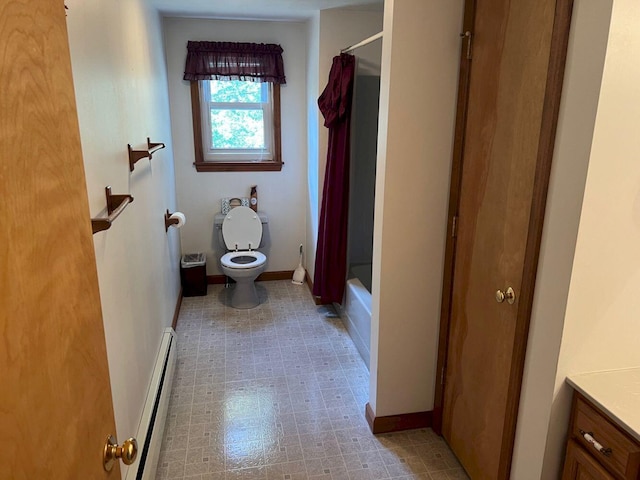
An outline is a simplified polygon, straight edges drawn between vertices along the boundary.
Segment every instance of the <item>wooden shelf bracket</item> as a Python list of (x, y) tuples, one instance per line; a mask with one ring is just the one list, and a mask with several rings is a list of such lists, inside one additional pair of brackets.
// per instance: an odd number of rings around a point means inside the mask
[(151, 158), (151, 155), (159, 150), (163, 149), (166, 147), (164, 143), (158, 142), (156, 143), (151, 141), (149, 137), (147, 137), (147, 147), (150, 155), (149, 158)]
[(114, 220), (119, 216), (129, 203), (133, 202), (133, 197), (127, 194), (113, 195), (111, 192), (111, 186), (106, 186), (105, 191), (108, 216), (103, 218), (93, 218), (91, 219), (93, 234), (110, 228)]
[(134, 150), (129, 143), (128, 146), (129, 160), (130, 172), (133, 172), (135, 163), (144, 158), (152, 159), (152, 155), (159, 150), (165, 148), (165, 144), (160, 142), (152, 142), (148, 136), (147, 138), (147, 150)]
[(133, 172), (135, 163), (144, 158), (148, 158), (151, 159), (151, 153), (147, 150), (133, 150), (130, 144), (128, 144), (129, 162), (130, 172)]

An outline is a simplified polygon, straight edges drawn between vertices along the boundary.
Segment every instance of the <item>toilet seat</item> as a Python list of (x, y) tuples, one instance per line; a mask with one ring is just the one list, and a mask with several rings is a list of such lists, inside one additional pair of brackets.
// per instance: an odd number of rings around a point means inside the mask
[[(220, 261), (223, 266), (232, 269), (245, 270), (262, 266), (266, 261), (266, 256), (260, 252), (256, 251), (233, 251), (222, 256)], [(245, 259), (241, 259), (241, 257), (247, 257), (254, 259), (251, 261), (245, 261)]]

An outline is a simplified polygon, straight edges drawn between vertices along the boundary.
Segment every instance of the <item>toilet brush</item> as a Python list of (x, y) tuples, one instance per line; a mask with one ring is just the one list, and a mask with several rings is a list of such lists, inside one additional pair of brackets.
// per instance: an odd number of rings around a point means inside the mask
[(302, 264), (303, 252), (303, 245), (301, 244), (299, 248), (299, 263), (298, 267), (294, 271), (292, 279), (292, 283), (298, 285), (302, 285), (304, 281), (305, 277), (305, 270)]

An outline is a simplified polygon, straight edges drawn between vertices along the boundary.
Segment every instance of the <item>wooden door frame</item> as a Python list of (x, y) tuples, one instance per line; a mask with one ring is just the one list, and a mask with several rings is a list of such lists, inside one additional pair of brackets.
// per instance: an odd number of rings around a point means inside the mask
[[(450, 188), (449, 195), (449, 209), (447, 219), (447, 230), (440, 320), (435, 392), (432, 427), (435, 432), (442, 436), (443, 401), (444, 397), (444, 371), (447, 355), (453, 285), (453, 277), (455, 262), (456, 237), (454, 235), (454, 219), (458, 214), (462, 176), (463, 156), (465, 135), (466, 131), (465, 127), (467, 118), (471, 61), (467, 56), (465, 41), (461, 34), (462, 44), (460, 54), (460, 61), (457, 106)], [(468, 31), (473, 32), (476, 6), (476, 0), (465, 0), (462, 32)]]
[[(499, 463), (499, 479), (508, 479), (510, 474), (523, 374), (545, 212), (548, 188), (555, 142), (573, 7), (573, 0), (556, 0), (554, 19), (542, 117), (542, 124), (538, 143), (537, 162), (534, 181), (528, 235), (525, 253), (522, 282), (517, 314), (514, 348), (512, 354), (512, 367), (509, 382), (505, 421)], [(433, 417), (433, 429), (441, 436), (442, 430), (445, 374), (450, 326), (456, 243), (454, 235), (454, 219), (458, 214), (461, 192), (465, 130), (472, 59), (467, 59), (467, 45), (463, 42), (460, 57), (459, 85), (449, 201), (448, 221), (443, 282)], [(473, 33), (477, 0), (465, 0), (465, 10), (463, 24), (463, 32), (469, 31)]]

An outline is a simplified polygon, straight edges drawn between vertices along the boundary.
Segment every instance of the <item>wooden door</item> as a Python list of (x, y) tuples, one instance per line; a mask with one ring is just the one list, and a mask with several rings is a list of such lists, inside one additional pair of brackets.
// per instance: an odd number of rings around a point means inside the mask
[[(454, 169), (450, 217), (457, 230), (448, 245), (451, 273), (445, 276), (440, 364), (444, 372), (436, 405), (442, 407), (442, 434), (473, 480), (509, 478), (521, 381), (551, 158), (552, 154), (571, 10), (571, 0), (477, 0), (468, 2), (465, 22), (473, 43), (469, 48), (464, 38), (460, 88), (463, 105), (459, 105), (457, 138), (458, 168)], [(506, 292), (510, 286), (515, 292), (515, 302), (497, 302), (496, 291)]]
[(0, 478), (16, 480), (121, 478), (118, 465), (108, 474), (102, 466), (102, 450), (108, 434), (115, 434), (115, 428), (95, 260), (73, 87), (63, 2), (47, 0), (0, 0), (0, 193), (0, 339)]
[(614, 478), (592, 457), (574, 441), (570, 440), (568, 443), (562, 480), (613, 480)]

